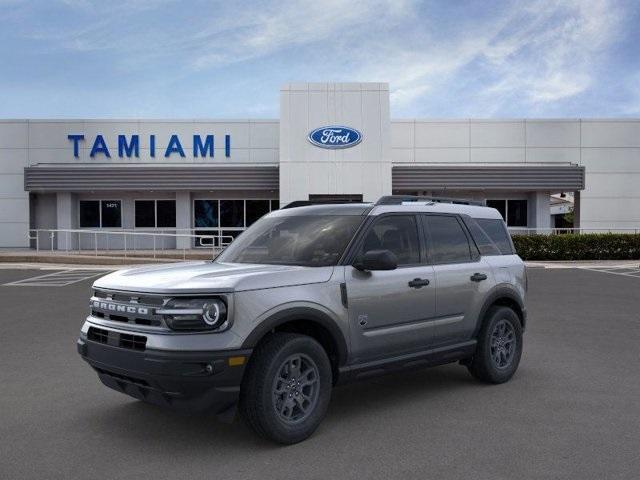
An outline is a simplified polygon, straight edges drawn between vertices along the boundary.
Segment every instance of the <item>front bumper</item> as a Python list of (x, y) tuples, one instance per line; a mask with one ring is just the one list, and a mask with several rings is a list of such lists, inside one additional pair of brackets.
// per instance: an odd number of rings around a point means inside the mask
[(222, 413), (235, 406), (238, 400), (242, 378), (251, 350), (242, 350), (190, 352), (150, 350), (136, 351), (100, 343), (82, 337), (77, 340), (78, 353), (94, 368), (103, 384), (113, 389), (144, 401), (189, 412), (211, 411), (215, 413)]

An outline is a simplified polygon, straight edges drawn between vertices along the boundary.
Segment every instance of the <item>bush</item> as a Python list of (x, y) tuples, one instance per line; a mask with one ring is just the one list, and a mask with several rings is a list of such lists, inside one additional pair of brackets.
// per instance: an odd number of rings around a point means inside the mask
[(522, 235), (514, 234), (512, 238), (517, 252), (523, 260), (633, 260), (640, 259), (640, 234), (570, 234), (548, 235)]

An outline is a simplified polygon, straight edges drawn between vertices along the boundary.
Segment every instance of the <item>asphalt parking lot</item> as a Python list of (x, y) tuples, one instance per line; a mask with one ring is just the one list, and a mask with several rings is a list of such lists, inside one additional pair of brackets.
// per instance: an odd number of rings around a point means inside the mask
[(240, 421), (228, 426), (206, 416), (185, 416), (154, 407), (107, 389), (76, 353), (75, 342), (86, 309), (90, 285), (94, 278), (60, 286), (3, 285), (48, 273), (38, 270), (4, 270), (0, 270), (0, 301), (2, 316), (0, 346), (0, 478), (151, 478), (372, 479), (376, 478), (509, 479), (631, 479), (640, 477), (640, 277), (577, 269), (530, 269), (529, 322), (521, 367), (512, 381), (499, 387), (479, 384), (458, 364), (409, 372), (336, 388), (327, 418), (313, 437), (297, 446), (281, 447), (256, 438)]

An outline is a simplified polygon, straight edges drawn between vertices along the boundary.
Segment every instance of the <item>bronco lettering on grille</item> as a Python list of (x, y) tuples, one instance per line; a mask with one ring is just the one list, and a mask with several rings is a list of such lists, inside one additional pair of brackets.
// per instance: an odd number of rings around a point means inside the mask
[(93, 307), (101, 310), (133, 314), (145, 315), (149, 314), (149, 309), (145, 307), (132, 306), (107, 302), (95, 300), (91, 303)]

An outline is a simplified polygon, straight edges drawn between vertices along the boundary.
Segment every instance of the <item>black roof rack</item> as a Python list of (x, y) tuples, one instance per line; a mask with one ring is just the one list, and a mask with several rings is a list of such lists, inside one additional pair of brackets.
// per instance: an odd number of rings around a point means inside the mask
[(338, 199), (326, 199), (321, 200), (299, 200), (293, 201), (286, 205), (280, 209), (286, 209), (300, 207), (304, 206), (325, 205), (346, 205), (354, 203), (369, 203), (367, 202), (354, 202), (346, 201)]
[(461, 199), (438, 197), (417, 196), (409, 195), (392, 195), (381, 197), (374, 205), (399, 205), (406, 202), (424, 202), (445, 203), (466, 205), (485, 206), (484, 202), (465, 199)]

